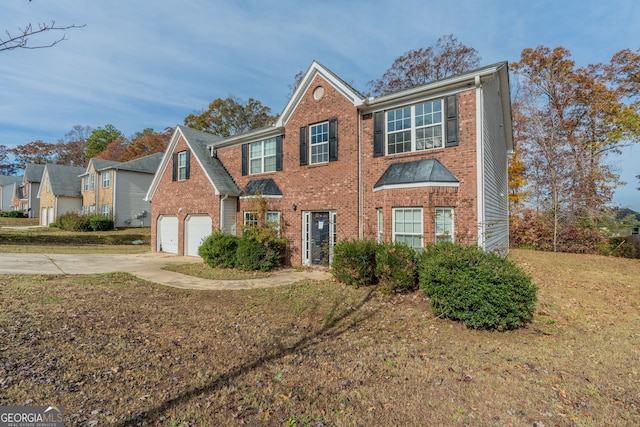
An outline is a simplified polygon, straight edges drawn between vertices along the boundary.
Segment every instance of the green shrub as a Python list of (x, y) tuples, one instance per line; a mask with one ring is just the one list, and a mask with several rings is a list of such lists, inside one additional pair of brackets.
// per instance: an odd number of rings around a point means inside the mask
[(372, 285), (377, 282), (375, 273), (376, 269), (376, 255), (377, 243), (370, 240), (350, 240), (338, 243), (334, 247), (334, 252), (331, 267), (332, 274), (335, 279), (350, 286), (356, 287)]
[(265, 245), (256, 239), (246, 234), (245, 234), (239, 239), (236, 254), (235, 267), (241, 270), (250, 271), (260, 270), (264, 271), (268, 271), (271, 267), (264, 264), (267, 253)]
[(631, 258), (640, 258), (640, 253), (629, 237), (611, 237), (608, 242), (608, 246), (602, 251), (604, 255), (610, 255), (618, 257)]
[(90, 228), (94, 231), (102, 231), (113, 230), (114, 226), (114, 222), (109, 216), (99, 215), (93, 215), (89, 217), (89, 222)]
[(238, 246), (238, 237), (230, 234), (220, 232), (216, 232), (207, 238), (198, 249), (198, 254), (210, 268), (232, 268), (235, 266), (236, 256), (236, 250)]
[(255, 240), (262, 244), (265, 250), (263, 256), (259, 270), (268, 271), (280, 265), (283, 261), (287, 243), (286, 239), (279, 236), (276, 229), (269, 227), (248, 227), (245, 231), (241, 239), (244, 238)]
[(91, 229), (90, 220), (88, 216), (75, 213), (67, 213), (58, 217), (56, 221), (60, 229), (68, 231), (90, 231)]
[(448, 243), (427, 246), (419, 259), (419, 285), (431, 299), (431, 306), (435, 315), (462, 321), (467, 327), (475, 329), (506, 330), (515, 329), (523, 326), (532, 319), (536, 301), (536, 287), (532, 283), (530, 277), (513, 263), (493, 254), (486, 253), (476, 246), (461, 246)]
[(22, 218), (26, 215), (23, 214), (23, 212), (17, 211), (9, 211), (6, 216), (9, 218)]
[(381, 289), (382, 293), (395, 293), (410, 292), (416, 290), (417, 286), (417, 255), (415, 250), (404, 243), (383, 243), (378, 245), (376, 252), (376, 266), (375, 273)]

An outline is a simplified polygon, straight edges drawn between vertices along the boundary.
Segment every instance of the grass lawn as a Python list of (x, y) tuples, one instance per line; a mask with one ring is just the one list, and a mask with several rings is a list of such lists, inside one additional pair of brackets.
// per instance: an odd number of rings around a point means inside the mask
[(423, 293), (389, 297), (365, 289), (352, 289), (331, 281), (302, 283), (270, 289), (238, 291), (191, 291), (159, 286), (125, 274), (81, 276), (0, 276), (0, 405), (63, 405), (68, 425), (165, 426), (261, 425), (268, 426), (447, 426), (451, 425), (492, 426), (624, 426), (640, 425), (640, 261), (580, 255), (515, 251), (512, 258), (533, 276), (540, 288), (538, 309), (533, 322), (525, 329), (501, 333), (469, 330), (458, 323), (433, 317)]

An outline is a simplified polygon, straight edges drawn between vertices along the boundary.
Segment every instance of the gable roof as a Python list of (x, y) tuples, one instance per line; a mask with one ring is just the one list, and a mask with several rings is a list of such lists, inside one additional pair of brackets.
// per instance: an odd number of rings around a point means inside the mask
[(24, 175), (24, 180), (28, 182), (34, 183), (38, 183), (41, 181), (43, 172), (45, 167), (45, 164), (39, 164), (31, 163), (26, 165)]
[(103, 170), (121, 163), (116, 161), (91, 158), (82, 176), (88, 175), (90, 170), (91, 170), (92, 166), (95, 171)]
[[(82, 197), (81, 188), (81, 178), (80, 176), (86, 168), (82, 167), (69, 166), (54, 164), (48, 164), (44, 167), (47, 174), (48, 174), (51, 192), (54, 196), (79, 197)], [(43, 186), (41, 186), (39, 193), (42, 191)]]
[(421, 187), (426, 186), (459, 186), (459, 180), (444, 166), (436, 159), (424, 159), (415, 161), (398, 163), (391, 164), (379, 179), (374, 186), (374, 191), (392, 188)]
[(125, 162), (120, 162), (96, 169), (97, 171), (101, 171), (111, 169), (145, 173), (155, 173), (163, 157), (164, 153), (156, 153)]
[(14, 176), (0, 175), (0, 186), (4, 186), (16, 183), (17, 182), (22, 182), (23, 180), (23, 176)]
[(217, 195), (224, 194), (233, 196), (237, 196), (241, 193), (239, 188), (220, 160), (212, 156), (209, 146), (222, 139), (218, 136), (205, 132), (186, 127), (187, 126), (177, 125), (166, 150), (145, 198), (148, 201), (152, 199), (158, 187), (160, 180), (169, 166), (176, 146), (181, 137), (184, 139), (193, 156), (204, 172), (215, 191)]
[(309, 68), (301, 80), (289, 101), (280, 115), (275, 127), (280, 127), (285, 125), (293, 113), (300, 102), (303, 96), (309, 89), (311, 84), (316, 76), (320, 76), (330, 84), (346, 98), (352, 102), (356, 107), (361, 105), (365, 102), (366, 97), (352, 87), (328, 69), (316, 61), (313, 61)]

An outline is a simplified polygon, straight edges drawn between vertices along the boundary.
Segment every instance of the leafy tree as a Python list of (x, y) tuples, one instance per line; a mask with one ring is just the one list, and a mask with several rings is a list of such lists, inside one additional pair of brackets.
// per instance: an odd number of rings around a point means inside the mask
[(66, 133), (63, 138), (58, 141), (56, 152), (57, 156), (56, 163), (72, 166), (85, 166), (85, 146), (88, 138), (92, 132), (92, 128), (88, 126), (74, 125), (71, 130)]
[(381, 79), (371, 81), (368, 85), (374, 94), (384, 94), (398, 91), (465, 72), (478, 66), (481, 59), (475, 49), (462, 44), (452, 33), (439, 38), (435, 45), (415, 50), (411, 50), (396, 58), (393, 64), (384, 74)]
[(611, 65), (596, 64), (585, 68), (577, 68), (571, 59), (569, 51), (561, 47), (553, 49), (541, 46), (534, 49), (524, 49), (519, 62), (512, 65), (520, 85), (513, 103), (514, 135), (521, 152), (532, 205), (542, 214), (538, 218), (549, 218), (553, 251), (558, 249), (558, 238), (561, 227), (574, 226), (578, 229), (594, 228), (601, 216), (604, 206), (611, 201), (614, 190), (619, 183), (618, 178), (606, 161), (607, 154), (619, 152), (620, 147), (637, 141), (640, 136), (640, 116), (636, 105), (630, 102), (629, 94), (610, 71)]
[(239, 134), (247, 131), (272, 125), (277, 121), (277, 116), (272, 116), (270, 108), (262, 105), (260, 101), (250, 98), (246, 103), (234, 97), (229, 97), (225, 99), (218, 98), (209, 104), (209, 108), (198, 115), (192, 114), (188, 115), (184, 121), (185, 125), (195, 129), (205, 131), (223, 137)]
[(15, 163), (11, 161), (11, 157), (12, 152), (10, 148), (5, 145), (0, 145), (0, 175), (7, 175), (11, 176), (17, 174), (18, 170)]
[(56, 159), (57, 144), (47, 143), (41, 140), (37, 140), (27, 144), (21, 145), (9, 150), (14, 155), (16, 167), (19, 169), (24, 169), (27, 164), (32, 163), (41, 164), (50, 163), (54, 163)]
[(150, 128), (146, 128), (141, 132), (136, 133), (129, 145), (125, 146), (119, 161), (127, 161), (156, 153), (165, 151), (171, 138), (174, 129), (170, 127), (163, 132), (154, 132), (154, 130)]
[(124, 137), (122, 133), (111, 124), (107, 124), (104, 128), (99, 127), (93, 131), (86, 141), (86, 149), (85, 156), (89, 159), (94, 157), (104, 150), (111, 142)]
[(127, 139), (123, 138), (118, 138), (107, 145), (104, 150), (92, 158), (105, 160), (120, 161), (125, 149), (130, 143)]
[[(66, 40), (66, 30), (84, 27), (86, 25), (74, 25), (62, 26), (56, 25), (55, 20), (50, 23), (38, 23), (35, 27), (31, 22), (22, 28), (18, 28), (18, 32), (12, 34), (9, 30), (5, 30), (6, 38), (0, 38), (0, 52), (18, 49), (38, 49), (51, 47), (65, 40)], [(63, 34), (61, 36), (34, 44), (29, 43), (34, 36), (42, 40), (45, 33), (54, 33), (54, 32)]]

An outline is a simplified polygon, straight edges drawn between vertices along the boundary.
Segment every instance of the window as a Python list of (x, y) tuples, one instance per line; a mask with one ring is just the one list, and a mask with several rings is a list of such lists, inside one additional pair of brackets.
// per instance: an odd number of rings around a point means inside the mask
[(90, 174), (92, 175), (88, 175), (83, 178), (83, 185), (84, 191), (94, 190), (95, 188), (95, 174)]
[(311, 164), (325, 163), (329, 161), (329, 122), (325, 122), (310, 126), (310, 130)]
[(250, 174), (255, 174), (267, 172), (272, 172), (276, 170), (276, 138), (272, 138), (267, 140), (255, 143), (249, 144), (250, 166)]
[(186, 180), (187, 178), (187, 153), (188, 152), (185, 151), (178, 153), (178, 167), (177, 165), (178, 177), (177, 175), (178, 180)]
[(106, 204), (105, 205), (101, 205), (101, 215), (106, 216), (106, 217), (110, 216), (111, 211), (110, 210), (110, 205)]
[(384, 240), (383, 235), (384, 224), (383, 223), (383, 209), (379, 208), (381, 209), (377, 209), (377, 242), (381, 244)]
[(386, 113), (387, 139), (387, 154), (394, 154), (440, 148), (444, 147), (443, 130), (443, 112), (442, 99), (437, 99), (416, 105), (389, 111)]
[(435, 215), (435, 242), (453, 242), (454, 230), (453, 209), (449, 208), (436, 208)]
[[(280, 212), (276, 211), (267, 211), (265, 217), (265, 224), (269, 227), (277, 231), (279, 235), (280, 229)], [(254, 211), (244, 211), (244, 227), (258, 226), (258, 213)]]
[(50, 179), (48, 175), (47, 177), (46, 182), (46, 192), (49, 192), (50, 194), (51, 190)]
[(102, 188), (108, 188), (110, 187), (111, 177), (111, 171), (107, 171), (102, 173)]
[(423, 213), (421, 208), (395, 208), (393, 211), (393, 238), (394, 242), (404, 242), (409, 246), (418, 249), (422, 249), (423, 225)]

